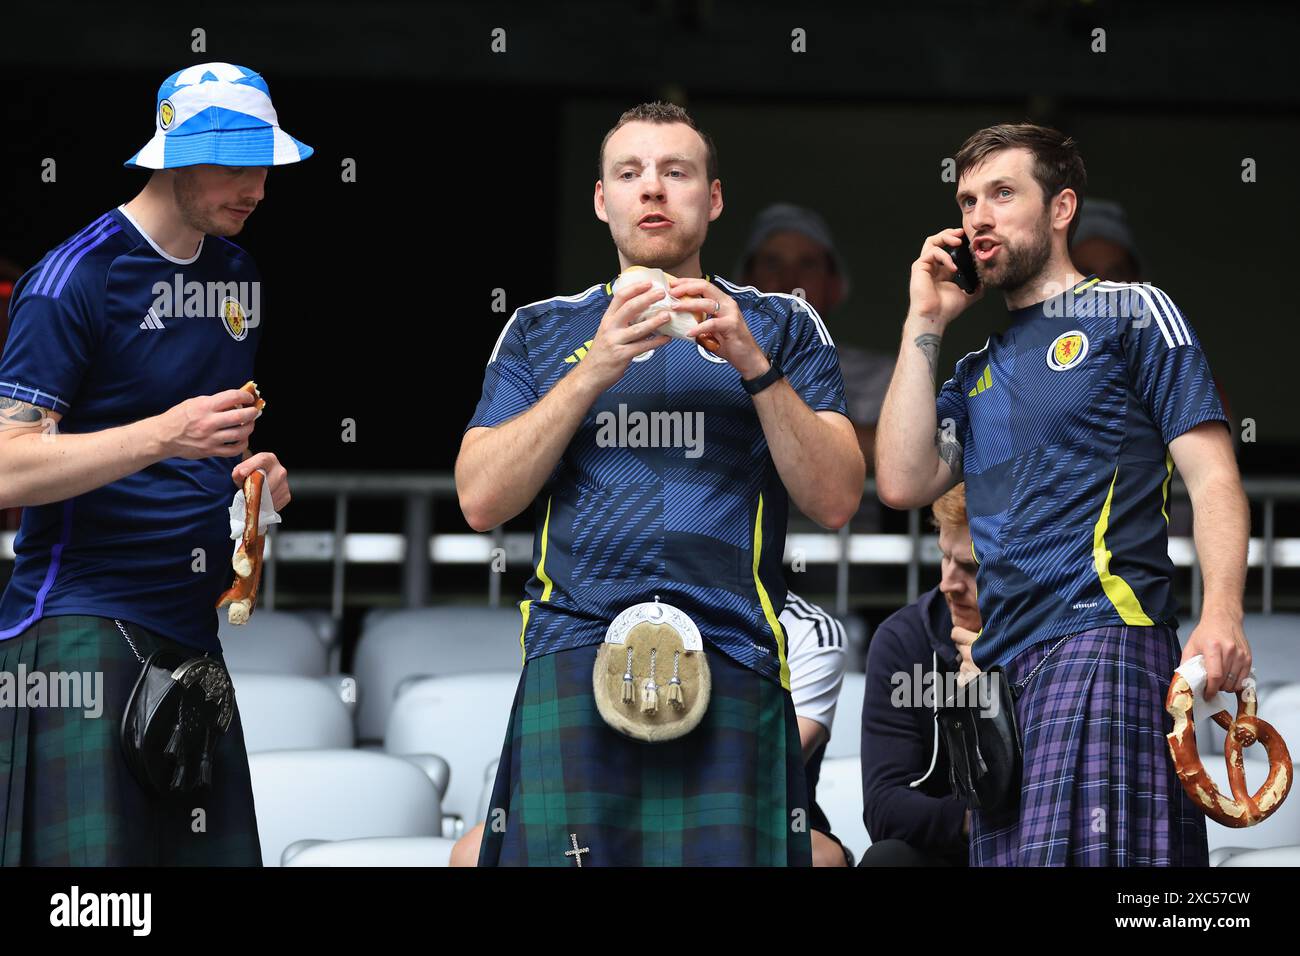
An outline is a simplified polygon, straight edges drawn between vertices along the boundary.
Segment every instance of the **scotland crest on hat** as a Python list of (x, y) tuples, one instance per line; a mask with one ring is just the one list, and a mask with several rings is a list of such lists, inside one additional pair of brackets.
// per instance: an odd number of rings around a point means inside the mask
[(265, 80), (257, 72), (229, 63), (215, 62), (191, 66), (171, 75), (159, 88), (155, 114), (156, 131), (152, 139), (123, 165), (154, 169), (166, 169), (202, 164), (234, 166), (268, 166), (294, 163), (310, 157), (314, 150), (281, 130)]

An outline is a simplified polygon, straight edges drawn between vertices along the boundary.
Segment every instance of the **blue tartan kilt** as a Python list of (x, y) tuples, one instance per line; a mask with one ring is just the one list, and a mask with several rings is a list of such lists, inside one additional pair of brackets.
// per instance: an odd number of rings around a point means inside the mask
[(796, 717), (789, 692), (706, 645), (712, 680), (711, 702), (699, 726), (671, 742), (645, 743), (621, 735), (602, 720), (593, 697), (592, 674), (598, 644), (541, 656), (526, 663), (516, 695), (484, 829), (479, 865), (582, 866), (811, 866), (811, 844), (806, 783)]
[[(1175, 630), (1167, 626), (1120, 626), (1094, 628), (1072, 636), (1054, 651), (1017, 702), (1016, 713), (1023, 743), (1024, 763), (1020, 806), (1015, 814), (999, 819), (977, 811), (971, 815), (970, 864), (979, 866), (1208, 866), (1206, 819), (1184, 791), (1176, 775), (1165, 737), (1174, 723), (1164, 708), (1167, 690), (1182, 654)], [(1016, 657), (1006, 670), (1012, 684), (1023, 680), (1059, 640), (1058, 636), (1035, 645)]]
[[(213, 789), (160, 799), (145, 791), (130, 773), (122, 751), (120, 728), (125, 707), (142, 667), (113, 620), (94, 616), (71, 615), (41, 618), (20, 635), (0, 642), (0, 671), (11, 675), (61, 672), (103, 675), (98, 707), (0, 705), (0, 861), (3, 865), (92, 866), (180, 865), (261, 866), (261, 855), (246, 751), (237, 707), (230, 726), (220, 738), (213, 757)], [(192, 657), (200, 653), (132, 624), (130, 632), (143, 658), (163, 646)]]

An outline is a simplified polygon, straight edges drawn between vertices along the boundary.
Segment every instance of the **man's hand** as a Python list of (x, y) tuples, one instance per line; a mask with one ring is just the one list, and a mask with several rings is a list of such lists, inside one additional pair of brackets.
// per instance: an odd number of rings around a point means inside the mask
[(910, 298), (909, 314), (934, 320), (944, 328), (970, 305), (982, 298), (985, 286), (981, 283), (973, 294), (966, 293), (950, 279), (958, 270), (946, 249), (960, 247), (963, 232), (962, 228), (949, 228), (927, 238), (916, 261), (912, 264), (909, 288)]
[(174, 406), (152, 420), (156, 425), (163, 458), (199, 459), (213, 457), (237, 457), (247, 449), (257, 415), (252, 394), (239, 389), (232, 389), (212, 395), (192, 398)]
[(951, 635), (953, 642), (957, 647), (961, 657), (961, 664), (958, 677), (959, 685), (963, 686), (982, 671), (974, 664), (972, 654), (972, 647), (978, 633), (959, 626), (953, 626)]
[(236, 485), (242, 487), (245, 480), (252, 472), (261, 469), (266, 476), (263, 487), (264, 493), (269, 490), (274, 509), (279, 513), (291, 500), (287, 471), (274, 453), (261, 452), (252, 455), (233, 469), (232, 478)]
[(729, 362), (746, 380), (758, 377), (770, 369), (770, 361), (756, 342), (737, 303), (712, 283), (700, 278), (677, 278), (670, 284), (669, 293), (678, 298), (692, 296), (674, 307), (677, 311), (697, 312), (708, 317), (685, 333), (696, 341), (702, 335), (712, 335), (718, 344), (718, 354)]
[(1207, 699), (1220, 691), (1232, 693), (1240, 690), (1251, 671), (1253, 656), (1244, 634), (1241, 618), (1230, 613), (1220, 613), (1207, 609), (1203, 614), (1185, 646), (1180, 663), (1200, 654), (1204, 655), (1207, 680), (1204, 694)]
[(635, 357), (672, 341), (668, 336), (653, 334), (671, 319), (669, 311), (654, 315), (642, 323), (631, 325), (645, 310), (662, 298), (662, 293), (650, 281), (633, 283), (615, 293), (586, 355), (573, 372), (591, 380), (600, 392), (605, 391), (622, 377)]

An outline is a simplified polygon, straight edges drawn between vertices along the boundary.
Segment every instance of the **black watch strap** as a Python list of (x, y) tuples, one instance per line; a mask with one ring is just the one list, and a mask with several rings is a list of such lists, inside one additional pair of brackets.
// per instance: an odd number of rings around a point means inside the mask
[(771, 366), (769, 370), (756, 378), (747, 380), (742, 379), (741, 384), (750, 395), (757, 394), (784, 376), (784, 373), (777, 361), (770, 359)]

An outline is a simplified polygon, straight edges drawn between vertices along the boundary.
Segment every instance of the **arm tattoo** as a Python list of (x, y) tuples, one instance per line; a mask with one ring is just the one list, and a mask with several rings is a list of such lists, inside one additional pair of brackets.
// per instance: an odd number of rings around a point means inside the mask
[(947, 463), (957, 481), (961, 481), (963, 474), (963, 448), (952, 433), (950, 428), (941, 426), (936, 429), (935, 442), (941, 460)]
[(927, 360), (932, 381), (937, 380), (938, 362), (941, 339), (939, 335), (931, 333), (924, 333), (913, 340), (916, 347), (922, 351)]
[(42, 422), (46, 416), (44, 409), (7, 397), (0, 397), (0, 428), (10, 428), (27, 427)]

